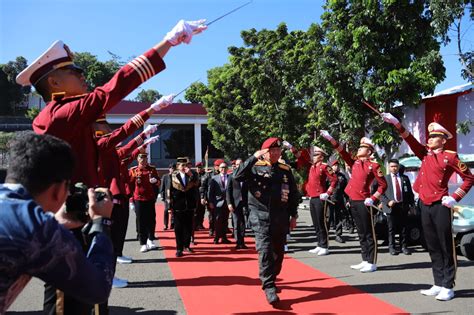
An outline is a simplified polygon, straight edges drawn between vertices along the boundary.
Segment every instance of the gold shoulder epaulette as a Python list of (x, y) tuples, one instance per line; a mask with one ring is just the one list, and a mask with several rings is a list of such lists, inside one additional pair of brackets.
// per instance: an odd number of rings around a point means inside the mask
[(271, 165), (268, 161), (264, 160), (258, 160), (255, 164), (255, 166), (267, 166)]
[(291, 168), (289, 165), (281, 163), (279, 163), (278, 166), (282, 169), (289, 171)]

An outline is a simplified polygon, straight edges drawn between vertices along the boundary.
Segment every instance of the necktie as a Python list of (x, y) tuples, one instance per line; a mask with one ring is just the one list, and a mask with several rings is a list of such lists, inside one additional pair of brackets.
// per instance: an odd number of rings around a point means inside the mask
[(402, 196), (401, 195), (401, 191), (400, 184), (398, 180), (396, 175), (392, 175), (394, 176), (395, 184), (396, 188), (395, 186), (396, 194), (396, 200), (397, 202), (401, 201)]
[(221, 179), (222, 185), (225, 189), (225, 175), (221, 176)]

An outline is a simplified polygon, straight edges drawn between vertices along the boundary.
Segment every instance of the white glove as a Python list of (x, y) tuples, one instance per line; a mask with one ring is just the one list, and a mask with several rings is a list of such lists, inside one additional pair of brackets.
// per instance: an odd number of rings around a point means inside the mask
[(146, 136), (147, 134), (147, 136), (157, 131), (158, 126), (156, 125), (149, 125), (145, 128), (144, 132)]
[(159, 181), (155, 178), (150, 178), (149, 182), (152, 184), (158, 183), (156, 182)]
[(151, 108), (155, 111), (157, 111), (160, 109), (166, 108), (167, 106), (171, 105), (175, 96), (174, 94), (169, 94), (171, 95), (163, 96), (158, 100), (151, 105), (150, 108)]
[(155, 143), (159, 138), (159, 135), (153, 137), (151, 137), (144, 142), (144, 145), (147, 145)]
[(449, 196), (443, 196), (442, 199), (442, 205), (443, 205), (449, 208), (452, 208), (456, 202), (456, 201), (453, 197)]
[(324, 130), (320, 130), (320, 134), (321, 136), (329, 141), (333, 140), (334, 138), (330, 135), (328, 131)]
[(329, 196), (327, 193), (323, 193), (321, 194), (320, 195), (320, 200), (324, 201), (328, 200)]
[(372, 199), (371, 198), (367, 198), (364, 200), (364, 204), (369, 207), (369, 206), (373, 206), (374, 203)]
[(286, 148), (290, 149), (290, 151), (293, 147), (288, 141), (284, 140), (283, 142), (283, 146)]
[(172, 30), (165, 35), (164, 40), (168, 41), (171, 45), (175, 46), (183, 42), (189, 44), (193, 36), (194, 35), (200, 33), (208, 27), (204, 24), (207, 20), (203, 19), (195, 21), (188, 21), (180, 20)]
[(384, 121), (386, 122), (394, 125), (398, 125), (400, 123), (398, 119), (391, 114), (389, 113), (381, 113), (381, 115)]

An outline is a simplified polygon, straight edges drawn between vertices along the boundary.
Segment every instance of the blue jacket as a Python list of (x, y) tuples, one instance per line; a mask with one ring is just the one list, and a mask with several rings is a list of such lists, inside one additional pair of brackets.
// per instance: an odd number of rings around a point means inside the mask
[(50, 213), (45, 213), (21, 185), (3, 184), (0, 188), (0, 211), (1, 215), (0, 226), (0, 313), (3, 315), (32, 277), (36, 277), (89, 305), (106, 301), (110, 293), (115, 265), (112, 243), (107, 235), (101, 232), (95, 234), (86, 257), (78, 242), (69, 230), (60, 225)]

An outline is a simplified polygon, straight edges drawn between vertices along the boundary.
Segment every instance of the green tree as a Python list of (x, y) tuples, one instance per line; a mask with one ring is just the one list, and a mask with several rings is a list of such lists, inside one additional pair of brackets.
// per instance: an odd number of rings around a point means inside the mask
[(156, 90), (152, 89), (145, 89), (147, 90), (143, 90), (138, 93), (135, 99), (135, 101), (147, 103), (152, 103), (156, 101), (163, 96)]
[[(442, 39), (444, 44), (450, 43), (452, 35), (456, 37), (459, 59), (462, 66), (461, 73), (462, 77), (473, 83), (474, 77), (474, 52), (471, 45), (469, 45), (470, 49), (463, 49), (463, 32), (466, 32), (471, 27), (474, 20), (474, 0), (430, 0), (430, 7), (433, 17), (433, 22), (432, 24), (436, 32)], [(469, 21), (464, 25), (467, 25), (466, 30), (462, 29), (461, 27), (463, 19)]]
[(27, 67), (27, 60), (23, 57), (20, 56), (15, 59), (15, 61), (10, 61), (5, 64), (0, 64), (0, 115), (11, 115), (16, 113), (16, 106), (24, 101), (30, 91), (30, 87), (22, 87), (16, 83), (16, 76), (23, 70)]
[(214, 145), (229, 157), (248, 155), (258, 149), (263, 140), (270, 136), (278, 136), (294, 142), (307, 143), (310, 138), (305, 129), (308, 111), (307, 100), (309, 95), (313, 94), (316, 78), (310, 78), (306, 72), (318, 62), (316, 56), (321, 54), (321, 29), (315, 24), (311, 32), (295, 31), (290, 33), (283, 22), (274, 30), (265, 30), (257, 31), (253, 29), (241, 33), (245, 47), (230, 47), (230, 62), (221, 67), (211, 69), (208, 73), (208, 87), (199, 84), (193, 85), (186, 94), (187, 99), (202, 102), (207, 109), (209, 118), (208, 129), (212, 132)]
[(83, 69), (88, 87), (91, 90), (98, 86), (101, 86), (108, 82), (119, 69), (121, 65), (116, 55), (112, 55), (112, 59), (105, 62), (99, 61), (96, 56), (88, 52), (80, 52), (74, 54), (74, 63)]
[(25, 117), (31, 119), (29, 120), (34, 120), (39, 113), (40, 113), (40, 109), (36, 107), (32, 107), (27, 110), (25, 114)]
[(406, 106), (415, 106), (419, 104), (422, 94), (433, 93), (435, 86), (445, 78), (445, 71), (439, 51), (440, 45), (437, 40), (437, 35), (431, 25), (432, 19), (428, 6), (428, 1), (417, 0), (413, 1), (364, 1), (332, 0), (326, 2), (325, 11), (322, 16), (322, 25), (325, 35), (325, 45), (320, 74), (326, 83), (324, 99), (318, 101), (318, 113), (337, 111), (340, 121), (339, 128), (330, 128), (330, 124), (334, 123), (334, 119), (316, 119), (315, 124), (318, 128), (329, 129), (339, 140), (348, 141), (354, 149), (361, 135), (372, 132), (374, 142), (384, 148), (388, 158), (398, 147), (400, 138), (390, 125), (383, 123), (379, 117), (362, 105), (361, 100), (366, 99), (382, 111), (389, 111), (401, 117), (403, 107), (394, 107), (399, 101)]

